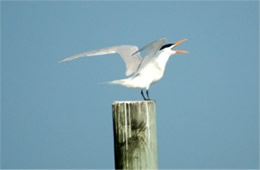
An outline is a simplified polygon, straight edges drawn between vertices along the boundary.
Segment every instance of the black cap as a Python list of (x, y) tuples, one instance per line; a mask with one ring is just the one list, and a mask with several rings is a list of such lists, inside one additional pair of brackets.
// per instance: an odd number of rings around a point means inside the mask
[(163, 45), (160, 49), (161, 50), (165, 48), (167, 48), (173, 45), (174, 45), (174, 43), (171, 43)]

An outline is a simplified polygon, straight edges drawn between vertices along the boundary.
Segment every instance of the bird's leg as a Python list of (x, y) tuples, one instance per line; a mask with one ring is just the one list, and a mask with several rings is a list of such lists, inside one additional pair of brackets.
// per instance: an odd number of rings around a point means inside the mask
[(150, 100), (149, 93), (148, 89), (147, 91), (146, 89), (147, 100)]
[(143, 92), (143, 88), (141, 91), (141, 94), (144, 100), (147, 100), (144, 95)]

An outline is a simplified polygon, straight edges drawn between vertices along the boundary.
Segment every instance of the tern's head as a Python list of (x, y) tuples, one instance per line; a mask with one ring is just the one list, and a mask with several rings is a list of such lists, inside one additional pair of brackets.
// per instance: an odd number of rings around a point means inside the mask
[(178, 53), (188, 53), (188, 51), (182, 50), (175, 50), (175, 47), (179, 45), (188, 39), (183, 39), (185, 40), (181, 40), (174, 43), (171, 43), (163, 45), (160, 49), (160, 51), (162, 50), (169, 53), (171, 55)]

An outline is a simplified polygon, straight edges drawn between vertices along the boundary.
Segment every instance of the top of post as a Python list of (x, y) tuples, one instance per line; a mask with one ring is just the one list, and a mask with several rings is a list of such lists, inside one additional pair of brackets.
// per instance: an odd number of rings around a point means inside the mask
[(137, 101), (115, 101), (114, 100), (113, 105), (118, 104), (123, 104), (121, 103), (130, 104), (135, 104), (148, 103), (148, 104), (151, 103), (155, 104), (157, 102), (154, 100), (139, 100)]

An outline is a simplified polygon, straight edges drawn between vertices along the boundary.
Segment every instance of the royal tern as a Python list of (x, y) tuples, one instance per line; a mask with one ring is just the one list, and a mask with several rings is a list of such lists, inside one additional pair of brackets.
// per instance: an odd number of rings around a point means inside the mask
[[(105, 48), (95, 50), (81, 53), (64, 59), (59, 62), (69, 61), (77, 58), (84, 57), (102, 55), (108, 54), (117, 53), (121, 56), (125, 63), (126, 67), (126, 76), (131, 76), (124, 79), (116, 80), (108, 82), (110, 84), (118, 84), (126, 87), (133, 88), (141, 88), (141, 94), (145, 100), (150, 100), (149, 93), (149, 89), (150, 85), (158, 81), (163, 77), (167, 61), (168, 61), (169, 57), (175, 54), (180, 53), (188, 53), (188, 51), (182, 50), (175, 50), (174, 48), (185, 41), (186, 39), (178, 41), (174, 43), (165, 44), (167, 41), (166, 37), (158, 40), (154, 41), (140, 49), (138, 47), (130, 45), (123, 45)], [(148, 51), (147, 52), (142, 59), (140, 52), (144, 50)], [(143, 89), (146, 89), (146, 98), (143, 92)]]

